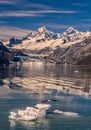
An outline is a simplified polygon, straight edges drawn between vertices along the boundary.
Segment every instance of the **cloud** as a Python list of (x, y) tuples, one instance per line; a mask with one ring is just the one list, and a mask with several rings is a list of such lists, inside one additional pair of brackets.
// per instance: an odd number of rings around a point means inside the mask
[(45, 9), (45, 10), (49, 9), (53, 9), (53, 7), (46, 5), (35, 3), (30, 3), (32, 4), (28, 3), (23, 5), (25, 6), (23, 7), (30, 7), (40, 9)]
[(11, 5), (16, 3), (14, 1), (6, 0), (2, 0), (1, 2), (0, 0), (0, 4), (8, 4)]
[(25, 7), (30, 7), (38, 9), (52, 9), (52, 7), (48, 5), (41, 4), (37, 3), (33, 3), (26, 0), (0, 0), (0, 5), (14, 5), (18, 7), (22, 7), (27, 8)]
[[(21, 38), (26, 36), (26, 35), (30, 33), (31, 30), (21, 28), (8, 26), (0, 26), (0, 40), (9, 40), (9, 38), (14, 36), (16, 38), (21, 39)], [(61, 32), (61, 29), (66, 29), (70, 26), (67, 25), (53, 24), (54, 23), (50, 24), (43, 24), (43, 23), (40, 25), (44, 25), (51, 30), (52, 28), (52, 30), (55, 29), (60, 29)]]
[(37, 16), (33, 13), (31, 13), (27, 11), (8, 11), (6, 12), (2, 12), (0, 13), (0, 17), (19, 17), (30, 16), (32, 17)]
[[(0, 4), (2, 5), (3, 4), (7, 5), (5, 4), (13, 5), (11, 4), (18, 5), (20, 3), (22, 3), (22, 0), (0, 0)], [(26, 4), (26, 1), (23, 1), (23, 4), (25, 2)]]
[(43, 10), (35, 12), (38, 13), (43, 13), (41, 14), (45, 13), (43, 14), (48, 13), (53, 13), (66, 14), (70, 14), (79, 13), (77, 11), (71, 10)]
[(27, 17), (25, 16), (29, 17), (28, 16), (30, 17), (43, 16), (43, 14), (71, 14), (80, 13), (78, 11), (70, 10), (40, 10), (36, 11), (34, 10), (32, 11), (28, 10), (30, 11), (6, 11), (8, 12), (3, 11), (0, 13), (0, 17), (25, 17), (23, 16)]
[(21, 38), (25, 36), (29, 33), (30, 33), (30, 30), (20, 28), (8, 26), (0, 26), (0, 39), (2, 40), (6, 40), (4, 39), (8, 40), (10, 37), (14, 36), (16, 38)]

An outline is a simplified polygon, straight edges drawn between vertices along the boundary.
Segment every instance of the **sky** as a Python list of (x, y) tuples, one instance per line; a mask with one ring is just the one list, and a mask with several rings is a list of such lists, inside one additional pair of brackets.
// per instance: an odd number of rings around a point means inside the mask
[(27, 35), (31, 30), (37, 30), (39, 27), (44, 26), (49, 30), (60, 33), (64, 32), (65, 30), (71, 26), (79, 30), (80, 31), (91, 31), (91, 1), (89, 0), (0, 0), (0, 39), (7, 39), (10, 37), (15, 36), (16, 38), (20, 38)]

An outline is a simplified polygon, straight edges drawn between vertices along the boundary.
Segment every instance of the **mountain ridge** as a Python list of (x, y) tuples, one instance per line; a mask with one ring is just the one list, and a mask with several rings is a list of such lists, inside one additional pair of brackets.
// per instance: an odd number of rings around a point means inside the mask
[(30, 54), (43, 55), (48, 59), (49, 59), (65, 64), (63, 63), (74, 64), (78, 64), (78, 61), (82, 60), (83, 62), (84, 57), (89, 56), (91, 51), (91, 32), (80, 32), (72, 27), (68, 28), (66, 31), (61, 34), (59, 33), (55, 33), (46, 29), (47, 28), (43, 26), (43, 27), (38, 28), (36, 31), (32, 31), (25, 37), (20, 41), (16, 39), (10, 40), (15, 42), (9, 43), (9, 46), (11, 46), (11, 48), (17, 50), (21, 50), (25, 52), (27, 51)]
[[(36, 46), (35, 42), (36, 43), (39, 43), (51, 41), (49, 42), (52, 44), (51, 42), (52, 39), (54, 43), (56, 39), (58, 43), (59, 42), (60, 42), (59, 45), (60, 47), (60, 44), (64, 44), (78, 42), (83, 40), (89, 37), (91, 37), (91, 32), (80, 32), (72, 27), (69, 27), (66, 31), (61, 34), (62, 33), (55, 33), (51, 31), (47, 30), (45, 26), (43, 26), (39, 28), (35, 31), (31, 31), (27, 36), (23, 37), (24, 38), (20, 41), (19, 41), (23, 48), (25, 47), (25, 49), (27, 49), (26, 47), (27, 43), (29, 48), (29, 44), (29, 43), (32, 44), (31, 46), (34, 44)], [(12, 43), (12, 46), (18, 45), (14, 43), (15, 44)], [(31, 50), (33, 48), (31, 47), (30, 47)], [(50, 46), (49, 44), (48, 48)], [(58, 47), (58, 44), (57, 45)], [(21, 49), (21, 46), (20, 47)], [(37, 47), (36, 48), (37, 50)]]

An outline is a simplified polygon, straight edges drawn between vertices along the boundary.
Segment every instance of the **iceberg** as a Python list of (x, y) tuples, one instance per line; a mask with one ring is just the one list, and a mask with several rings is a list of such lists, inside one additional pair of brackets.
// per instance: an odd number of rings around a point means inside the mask
[(9, 119), (15, 120), (19, 120), (30, 121), (37, 120), (38, 118), (42, 118), (46, 116), (46, 110), (50, 108), (52, 106), (48, 104), (38, 104), (33, 107), (25, 107), (27, 108), (23, 110), (19, 110), (16, 112), (10, 112)]
[(59, 114), (67, 116), (75, 116), (73, 117), (78, 116), (79, 116), (79, 114), (74, 112), (65, 112), (58, 110), (54, 110), (53, 113), (55, 114)]

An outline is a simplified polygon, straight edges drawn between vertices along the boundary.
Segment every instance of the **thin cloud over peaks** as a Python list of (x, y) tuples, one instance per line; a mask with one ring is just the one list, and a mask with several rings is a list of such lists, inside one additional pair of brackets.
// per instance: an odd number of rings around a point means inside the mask
[(8, 26), (0, 26), (0, 39), (3, 40), (3, 39), (6, 40), (4, 39), (8, 40), (10, 37), (15, 36), (15, 38), (21, 38), (25, 36), (29, 33), (30, 33), (30, 30), (20, 28)]
[(71, 14), (80, 13), (78, 11), (70, 10), (41, 10), (35, 11), (37, 10), (32, 11), (28, 10), (30, 11), (6, 11), (8, 12), (3, 11), (0, 13), (0, 17), (27, 17), (25, 16), (29, 17), (28, 16), (30, 17), (43, 16), (43, 14), (50, 14), (54, 13), (59, 14)]
[(0, 14), (0, 17), (22, 17), (29, 16), (33, 17), (36, 16), (36, 15), (27, 11), (9, 11), (5, 12), (1, 12)]
[[(52, 27), (53, 29), (54, 33), (56, 29), (56, 33), (57, 32), (65, 30), (69, 25), (74, 26), (78, 26), (80, 23), (89, 24), (91, 23), (91, 5), (91, 1), (89, 0), (62, 0), (64, 1), (58, 0), (20, 0), (0, 0), (0, 25), (3, 26), (11, 26), (23, 28), (29, 29), (29, 28), (34, 30), (38, 27), (38, 23), (41, 27), (41, 25), (45, 25), (49, 23), (50, 26), (48, 26), (52, 31)], [(89, 25), (88, 24), (85, 28), (82, 24), (78, 27), (81, 29), (81, 27), (83, 31), (87, 26), (87, 30)], [(90, 26), (89, 28), (91, 28)]]
[(4, 0), (0, 1), (1, 6), (2, 4), (9, 5), (15, 4), (15, 2), (11, 0), (12, 1), (8, 0)]
[(45, 9), (45, 10), (49, 9), (53, 9), (53, 7), (46, 5), (36, 3), (33, 3), (29, 4), (24, 4), (25, 7), (32, 7), (38, 9)]

